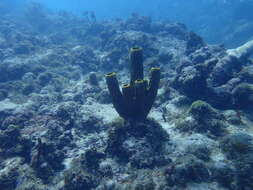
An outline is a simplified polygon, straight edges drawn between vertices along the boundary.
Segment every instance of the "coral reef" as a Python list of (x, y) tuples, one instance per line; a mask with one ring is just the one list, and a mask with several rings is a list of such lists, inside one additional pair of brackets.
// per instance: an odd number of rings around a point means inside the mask
[(188, 111), (188, 114), (179, 120), (177, 126), (179, 130), (184, 131), (190, 132), (194, 131), (199, 133), (203, 133), (209, 135), (210, 137), (214, 136), (223, 136), (225, 133), (227, 125), (224, 116), (217, 111), (208, 104), (205, 102), (199, 100), (192, 103), (192, 104)]
[(241, 46), (238, 47), (234, 49), (228, 49), (227, 51), (228, 55), (237, 57), (239, 59), (243, 59), (247, 58), (246, 59), (252, 55), (253, 51), (253, 40), (247, 42)]
[(235, 188), (238, 189), (249, 189), (253, 187), (251, 182), (252, 178), (253, 159), (252, 157), (253, 149), (252, 136), (242, 133), (237, 133), (224, 137), (225, 138), (221, 141), (221, 145), (227, 157), (231, 159), (234, 164), (235, 170), (234, 180), (235, 182)]
[[(225, 190), (245, 190), (252, 189), (253, 164), (252, 157), (252, 97), (253, 73), (252, 60), (248, 56), (251, 52), (251, 42), (233, 50), (229, 50), (219, 45), (208, 45), (199, 35), (188, 31), (184, 24), (165, 21), (155, 21), (150, 18), (136, 14), (125, 20), (118, 19), (101, 21), (89, 12), (87, 16), (78, 17), (66, 12), (51, 12), (34, 3), (19, 20), (4, 14), (0, 16), (0, 81), (0, 189), (7, 190), (77, 190), (81, 189), (100, 190), (137, 190), (144, 189), (161, 190), (202, 189)], [(150, 82), (143, 78), (150, 73)], [(120, 90), (119, 83), (126, 84)]]
[[(120, 160), (130, 163), (133, 167), (140, 168), (152, 168), (156, 166), (164, 165), (170, 161), (165, 159), (164, 150), (166, 146), (165, 142), (169, 140), (169, 136), (162, 128), (159, 124), (154, 121), (147, 120), (143, 123), (131, 123), (127, 121), (122, 121), (120, 120), (113, 123), (109, 132), (107, 145), (106, 150), (110, 155), (116, 156)], [(159, 138), (159, 141), (155, 140)]]

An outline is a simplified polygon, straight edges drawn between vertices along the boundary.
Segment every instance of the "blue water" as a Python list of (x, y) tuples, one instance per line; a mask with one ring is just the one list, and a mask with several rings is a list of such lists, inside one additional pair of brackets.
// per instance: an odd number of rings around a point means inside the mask
[(224, 14), (230, 11), (230, 15), (238, 16), (238, 11), (240, 11), (239, 15), (252, 18), (253, 16), (251, 13), (253, 2), (252, 0), (184, 0), (118, 0), (61, 0), (0, 0), (4, 3), (7, 4), (13, 8), (32, 2), (37, 2), (41, 3), (50, 8), (56, 10), (62, 10), (71, 11), (72, 13), (79, 14), (87, 10), (91, 10), (95, 11), (98, 17), (102, 19), (103, 18), (124, 17), (128, 16), (133, 12), (137, 12), (143, 15), (152, 16), (159, 18), (171, 18), (175, 19), (184, 20), (188, 19), (188, 21), (193, 20), (198, 18), (191, 16), (197, 16), (201, 17), (202, 14), (209, 15), (215, 17), (214, 13), (218, 15), (223, 12)]
[[(0, 6), (4, 5), (8, 11), (18, 12), (25, 10), (29, 3), (34, 2), (41, 3), (50, 10), (58, 11), (63, 10), (70, 12), (75, 15), (81, 15), (86, 11), (93, 11), (95, 14), (97, 19), (102, 20), (117, 18), (128, 18), (133, 13), (137, 13), (144, 16), (149, 16), (154, 20), (169, 20), (183, 23), (190, 29), (202, 36), (208, 43), (225, 43), (230, 44), (231, 47), (245, 42), (252, 39), (253, 29), (253, 23), (252, 25), (253, 16), (252, 12), (253, 8), (253, 0), (0, 0)], [(237, 39), (238, 42), (230, 42), (232, 41)], [(234, 37), (229, 36), (232, 32)]]

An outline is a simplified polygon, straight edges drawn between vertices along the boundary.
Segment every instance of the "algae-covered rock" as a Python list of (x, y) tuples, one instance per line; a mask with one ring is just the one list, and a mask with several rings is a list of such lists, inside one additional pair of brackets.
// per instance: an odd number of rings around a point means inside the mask
[(4, 82), (16, 80), (20, 80), (25, 73), (26, 73), (28, 69), (27, 65), (23, 64), (24, 63), (2, 62), (0, 66), (0, 82)]
[(0, 185), (1, 189), (6, 190), (12, 190), (16, 188), (17, 181), (19, 174), (20, 165), (22, 164), (22, 159), (21, 159), (17, 157), (16, 158), (8, 159), (2, 162), (1, 161), (0, 178)]
[(203, 144), (191, 144), (187, 147), (187, 151), (186, 152), (191, 154), (195, 156), (197, 158), (204, 161), (208, 161), (210, 160), (211, 150), (207, 145)]
[(45, 190), (47, 187), (47, 185), (43, 183), (40, 179), (35, 176), (33, 170), (28, 165), (24, 165), (25, 166), (21, 166), (23, 167), (19, 169), (19, 176), (17, 177), (15, 190)]
[(14, 50), (15, 54), (28, 54), (32, 52), (35, 48), (31, 43), (27, 42), (21, 42), (20, 44), (16, 44), (16, 47), (15, 45)]
[(236, 170), (236, 184), (237, 188), (241, 188), (246, 190), (247, 189), (253, 189), (253, 183), (252, 185), (253, 177), (253, 153), (250, 154), (246, 156), (248, 157), (242, 158), (242, 160), (238, 160), (235, 162), (234, 163)]
[(111, 103), (111, 99), (110, 95), (108, 91), (104, 89), (105, 90), (101, 90), (99, 94), (97, 94), (96, 98), (98, 101), (99, 102), (102, 104), (107, 104)]
[[(92, 150), (88, 150), (85, 155), (83, 154), (72, 161), (70, 165), (69, 169), (64, 172), (64, 181), (63, 190), (81, 190), (85, 189), (90, 190), (94, 189), (98, 184), (99, 180), (101, 180), (101, 178), (100, 174), (97, 169), (98, 162), (101, 158), (97, 157), (99, 153), (96, 151)], [(88, 164), (92, 164), (92, 162), (96, 164), (94, 166)], [(91, 160), (94, 159), (94, 162)]]
[(235, 88), (232, 92), (233, 102), (235, 106), (236, 107), (241, 109), (250, 108), (252, 106), (253, 102), (253, 85), (248, 83), (242, 83), (235, 87)]
[(222, 141), (221, 142), (221, 147), (224, 151), (228, 157), (228, 158), (233, 159), (237, 159), (245, 155), (246, 154), (253, 153), (253, 140), (252, 136), (249, 135), (244, 133), (238, 133), (236, 134), (229, 135), (225, 137), (224, 137)]
[(221, 114), (220, 114), (209, 104), (203, 101), (199, 100), (192, 103), (188, 112), (193, 116), (193, 118), (199, 121), (202, 121), (213, 118), (222, 119)]
[(31, 83), (32, 84), (27, 84), (23, 86), (22, 92), (24, 95), (28, 95), (32, 93), (35, 89), (36, 88), (35, 84)]
[(125, 124), (124, 121), (125, 120), (119, 119), (109, 124), (111, 125), (109, 130), (108, 133), (108, 138), (106, 151), (110, 154), (112, 154), (116, 156), (122, 157), (124, 159), (126, 158), (125, 155), (126, 154), (122, 147), (123, 142), (126, 137), (126, 131), (124, 127)]
[(241, 71), (238, 73), (238, 77), (244, 82), (247, 83), (251, 83), (252, 85), (253, 81), (253, 67), (252, 63), (248, 66), (243, 67)]
[(1, 101), (8, 97), (8, 91), (4, 89), (1, 89), (0, 92), (0, 101)]
[(7, 128), (7, 129), (1, 131), (0, 134), (0, 141), (2, 142), (0, 145), (0, 157), (1, 159), (6, 158), (4, 159), (16, 156), (19, 156), (24, 158), (27, 160), (29, 160), (29, 155), (31, 150), (32, 142), (28, 139), (23, 137), (20, 132), (20, 127), (15, 125), (9, 125)]
[(189, 54), (204, 46), (205, 44), (202, 38), (193, 32), (190, 32), (187, 37), (188, 38), (187, 41), (187, 48), (186, 53)]
[(98, 85), (98, 81), (97, 76), (95, 72), (90, 72), (89, 75), (89, 83), (92, 85), (97, 86)]
[(218, 63), (214, 66), (212, 71), (210, 75), (210, 80), (214, 88), (215, 87), (220, 86), (226, 84), (233, 76), (235, 72), (239, 72), (241, 68), (242, 64), (236, 57), (230, 56), (226, 56), (224, 57), (218, 61)]
[(179, 73), (174, 80), (172, 85), (181, 92), (185, 94), (191, 98), (196, 99), (200, 97), (205, 93), (206, 85), (205, 75), (199, 68), (192, 66), (184, 66), (179, 72)]
[(223, 162), (220, 161), (213, 164), (212, 165), (210, 169), (211, 173), (212, 173), (212, 177), (213, 179), (218, 181), (218, 183), (225, 187), (230, 188), (234, 187), (233, 186), (233, 183), (235, 179), (235, 175), (236, 173), (235, 169), (231, 164), (224, 162)]
[(156, 188), (156, 184), (154, 182), (152, 178), (151, 179), (147, 178), (148, 179), (144, 179), (137, 182), (137, 184), (135, 184), (134, 189), (135, 190), (152, 190)]
[(100, 167), (99, 166), (101, 159), (105, 158), (105, 154), (102, 152), (100, 152), (95, 149), (90, 149), (86, 151), (85, 154), (83, 154), (81, 158), (82, 160), (83, 167), (84, 167), (88, 170), (90, 171), (95, 170), (96, 170)]
[(62, 162), (64, 158), (64, 153), (60, 150), (58, 150), (56, 146), (54, 144), (50, 143), (45, 143), (40, 140), (42, 139), (38, 139), (38, 141), (31, 154), (31, 161), (30, 165), (34, 170), (37, 177), (41, 179), (45, 183), (49, 183), (49, 182), (54, 174), (54, 173), (63, 169), (63, 165)]
[(228, 110), (225, 112), (224, 113), (224, 117), (225, 115), (226, 119), (228, 122), (229, 123), (233, 125), (239, 126), (243, 124), (242, 117), (241, 118), (241, 113), (240, 111)]
[(185, 187), (187, 183), (196, 182), (194, 183), (199, 183), (208, 181), (210, 178), (210, 174), (207, 167), (204, 162), (200, 160), (193, 156), (187, 156), (182, 157), (175, 162), (168, 166), (165, 172), (166, 179), (169, 186), (176, 186), (174, 185), (181, 186)]
[(53, 76), (52, 73), (48, 72), (43, 72), (45, 73), (41, 73), (37, 78), (38, 82), (40, 85), (44, 86), (50, 82), (51, 81)]
[(253, 181), (253, 140), (252, 136), (249, 135), (244, 133), (236, 133), (238, 134), (234, 134), (226, 136), (221, 142), (221, 147), (229, 159), (231, 159), (233, 164), (235, 168), (235, 184), (236, 188), (245, 190), (253, 188), (252, 179)]
[(64, 186), (63, 190), (91, 190), (95, 187), (94, 180), (92, 177), (84, 172), (80, 171), (74, 171), (66, 174), (64, 180)]
[(151, 168), (157, 166), (166, 164), (167, 162), (163, 154), (164, 149), (165, 145), (165, 142), (169, 140), (169, 135), (162, 128), (159, 124), (152, 120), (148, 120), (142, 123), (136, 123), (124, 122), (114, 123), (109, 131), (107, 146), (107, 152), (114, 156), (118, 159), (126, 162), (130, 162), (133, 167), (140, 168)]
[(179, 120), (177, 124), (177, 128), (181, 131), (188, 132), (196, 132), (205, 134), (209, 136), (216, 137), (221, 136), (225, 134), (227, 125), (224, 116), (216, 110), (210, 105), (203, 101), (199, 100), (194, 102), (193, 102), (185, 116)]

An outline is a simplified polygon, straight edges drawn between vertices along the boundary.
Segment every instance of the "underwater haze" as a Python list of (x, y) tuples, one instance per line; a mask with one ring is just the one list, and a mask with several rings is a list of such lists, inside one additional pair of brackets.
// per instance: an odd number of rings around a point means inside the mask
[(170, 0), (156, 0), (158, 1), (132, 0), (129, 1), (121, 0), (116, 1), (112, 0), (95, 0), (91, 1), (85, 0), (56, 0), (52, 1), (48, 0), (36, 0), (32, 1), (28, 0), (2, 0), (2, 4), (6, 4), (6, 8), (10, 11), (16, 11), (20, 8), (22, 8), (31, 2), (37, 2), (42, 4), (53, 11), (58, 11), (63, 10), (68, 11), (76, 15), (81, 15), (86, 11), (94, 11), (97, 18), (102, 20), (104, 19), (127, 18), (133, 13), (137, 13), (141, 15), (149, 16), (155, 20), (162, 20), (167, 19), (173, 21), (180, 22), (184, 24), (194, 31), (201, 35), (208, 43), (224, 44), (228, 47), (234, 47), (243, 43), (252, 38), (253, 28), (252, 24), (253, 16), (252, 12), (253, 6), (253, 0)]
[(253, 190), (253, 185), (253, 17), (253, 4), (250, 0), (90, 0), (0, 0), (0, 190), (197, 190)]

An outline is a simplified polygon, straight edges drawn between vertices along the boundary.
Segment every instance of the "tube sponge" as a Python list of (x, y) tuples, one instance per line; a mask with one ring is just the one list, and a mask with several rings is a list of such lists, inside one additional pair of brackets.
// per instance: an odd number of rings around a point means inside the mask
[(142, 48), (136, 47), (130, 49), (130, 74), (131, 72), (130, 84), (133, 85), (135, 81), (139, 79), (143, 79), (144, 76), (143, 71), (143, 61)]
[(147, 116), (151, 109), (156, 97), (159, 86), (160, 78), (160, 68), (156, 67), (155, 68), (151, 68), (151, 72), (150, 81), (143, 79), (144, 76), (143, 71), (143, 67), (142, 48), (130, 48), (130, 72), (131, 76), (130, 80), (130, 84), (124, 84), (121, 92), (116, 75), (117, 74), (113, 72), (105, 75), (107, 84), (112, 100), (114, 107), (120, 116), (126, 120), (141, 121), (145, 120)]

